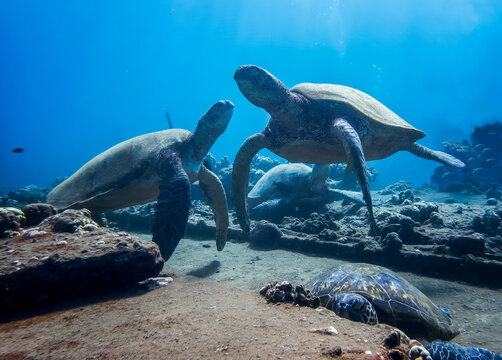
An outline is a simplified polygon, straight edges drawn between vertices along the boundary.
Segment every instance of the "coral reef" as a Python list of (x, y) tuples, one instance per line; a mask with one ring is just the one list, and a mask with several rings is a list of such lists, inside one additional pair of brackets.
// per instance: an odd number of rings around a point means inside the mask
[(0, 210), (0, 238), (14, 236), (18, 234), (17, 231), (19, 231), (24, 223), (26, 219), (24, 213), (20, 210), (16, 208), (10, 207), (2, 207)]
[(45, 202), (48, 192), (49, 194), (50, 189), (46, 188), (40, 188), (35, 185), (27, 185), (29, 186), (8, 193), (7, 196), (2, 197), (0, 205), (10, 207), (16, 207), (21, 209), (28, 204), (35, 203), (40, 203)]
[(279, 239), (281, 238), (282, 234), (278, 226), (262, 219), (261, 221), (256, 222), (250, 233), (249, 240), (250, 244), (258, 248), (267, 248), (272, 249), (278, 247)]
[(23, 212), (26, 218), (24, 226), (34, 226), (40, 224), (43, 220), (52, 215), (56, 215), (57, 211), (55, 207), (49, 204), (41, 203), (35, 203), (33, 204), (29, 204), (24, 207)]
[(442, 191), (476, 194), (487, 193), (487, 198), (491, 198), (500, 199), (501, 194), (502, 172), (502, 123), (497, 121), (494, 123), (484, 125), (475, 129), (471, 136), (471, 141), (465, 140), (460, 144), (449, 141), (443, 143), (446, 152), (458, 158), (464, 162), (466, 166), (463, 168), (454, 168), (447, 166), (441, 166), (435, 169), (431, 179), (432, 186)]
[(258, 292), (267, 299), (267, 301), (274, 303), (287, 302), (299, 305), (300, 306), (306, 306), (316, 308), (320, 306), (320, 298), (312, 294), (310, 290), (306, 289), (304, 285), (293, 285), (292, 283), (285, 281), (282, 282), (276, 281), (266, 285)]

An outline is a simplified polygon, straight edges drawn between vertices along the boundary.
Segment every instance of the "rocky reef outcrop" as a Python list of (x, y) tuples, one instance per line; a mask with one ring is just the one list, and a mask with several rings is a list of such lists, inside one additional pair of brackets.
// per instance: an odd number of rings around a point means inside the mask
[(41, 203), (45, 202), (47, 196), (51, 189), (45, 188), (41, 188), (35, 185), (29, 185), (23, 188), (13, 191), (7, 193), (9, 194), (1, 196), (0, 202), (0, 206), (7, 207), (15, 207), (21, 209), (28, 204), (35, 203)]
[(409, 184), (400, 181), (378, 192), (384, 202), (374, 208), (380, 232), (379, 236), (368, 236), (369, 227), (366, 207), (356, 204), (332, 204), (325, 213), (314, 213), (305, 218), (295, 217), (285, 217), (277, 226), (282, 234), (277, 243), (279, 248), (362, 262), (367, 262), (428, 275), (436, 276), (492, 286), (502, 286), (502, 281), (495, 274), (502, 270), (502, 210), (495, 206), (487, 208), (479, 202), (481, 196), (473, 197), (473, 204), (457, 203), (453, 199), (450, 203), (430, 201), (439, 195), (430, 187), (414, 188)]
[[(144, 243), (138, 238), (123, 232), (116, 232), (99, 226), (91, 219), (89, 210), (81, 210), (67, 210), (59, 214), (50, 216), (36, 227), (22, 228), (22, 223), (16, 224), (18, 235), (0, 239), (0, 316), (5, 316), (14, 311), (73, 298), (101, 293), (133, 284), (159, 274), (164, 264), (156, 243)], [(11, 211), (0, 207), (0, 213)], [(19, 218), (19, 213), (13, 213)]]
[(467, 194), (479, 194), (486, 193), (488, 198), (496, 200), (501, 200), (502, 194), (502, 123), (498, 121), (478, 127), (477, 126), (471, 136), (470, 141), (464, 140), (461, 144), (449, 141), (443, 143), (446, 152), (458, 158), (464, 162), (466, 166), (463, 168), (454, 168), (447, 166), (441, 166), (435, 169), (431, 179), (432, 186), (442, 191), (455, 192), (459, 192)]

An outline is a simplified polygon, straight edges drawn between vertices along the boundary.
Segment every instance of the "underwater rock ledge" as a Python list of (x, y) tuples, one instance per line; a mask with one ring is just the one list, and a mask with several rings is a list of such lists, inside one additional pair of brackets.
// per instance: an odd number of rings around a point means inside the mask
[(125, 232), (116, 232), (99, 226), (90, 219), (90, 212), (85, 210), (69, 210), (48, 218), (38, 226), (22, 230), (19, 235), (6, 239), (0, 239), (0, 316), (8, 315), (13, 310), (19, 310), (83, 296), (87, 296), (106, 292), (133, 284), (159, 274), (165, 264), (155, 243), (143, 243), (140, 239)]

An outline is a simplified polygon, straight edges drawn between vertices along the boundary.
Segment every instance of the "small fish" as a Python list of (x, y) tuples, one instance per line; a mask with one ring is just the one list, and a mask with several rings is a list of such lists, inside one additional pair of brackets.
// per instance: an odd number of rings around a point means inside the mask
[(11, 151), (14, 153), (23, 153), (25, 150), (22, 148), (15, 148)]
[(168, 122), (169, 128), (172, 129), (173, 129), (173, 126), (170, 115), (169, 114), (166, 110), (165, 112), (165, 115)]

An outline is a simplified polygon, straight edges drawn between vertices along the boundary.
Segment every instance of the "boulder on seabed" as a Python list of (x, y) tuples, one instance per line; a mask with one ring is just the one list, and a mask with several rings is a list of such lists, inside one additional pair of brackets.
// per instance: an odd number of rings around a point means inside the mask
[(51, 216), (39, 226), (22, 230), (20, 235), (2, 241), (0, 245), (0, 315), (6, 315), (16, 310), (29, 308), (74, 298), (108, 292), (115, 289), (131, 285), (159, 274), (163, 267), (164, 261), (156, 244), (152, 242), (144, 243), (138, 238), (124, 232), (115, 232), (99, 226), (91, 220), (89, 210), (67, 210), (63, 213)]

